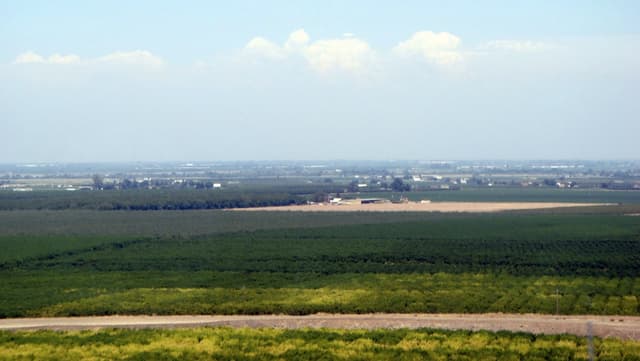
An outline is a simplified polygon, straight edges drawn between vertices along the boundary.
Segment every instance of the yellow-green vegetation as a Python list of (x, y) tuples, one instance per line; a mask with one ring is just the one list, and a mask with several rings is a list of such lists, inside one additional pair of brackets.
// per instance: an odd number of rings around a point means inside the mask
[[(0, 332), (0, 360), (185, 360), (406, 360), (588, 360), (588, 347), (586, 338), (565, 335), (552, 336), (534, 335), (525, 333), (450, 331), (424, 329), (414, 330), (347, 330), (313, 329), (291, 330), (267, 329), (196, 328), (198, 329), (70, 331), (64, 332), (43, 331), (31, 332)], [(640, 342), (595, 338), (593, 345), (594, 353), (599, 361), (640, 360)]]
[(320, 312), (347, 313), (391, 312), (409, 313), (422, 312), (496, 312), (555, 313), (558, 299), (559, 312), (565, 314), (614, 314), (637, 315), (639, 306), (637, 292), (640, 287), (640, 279), (633, 278), (521, 276), (486, 274), (339, 274), (331, 275), (264, 273), (166, 272), (133, 272), (127, 273), (94, 272), (87, 274), (60, 274), (54, 275), (9, 273), (6, 282), (0, 285), (3, 300), (2, 309), (6, 316), (52, 316), (130, 314), (268, 314), (272, 313), (305, 314)]

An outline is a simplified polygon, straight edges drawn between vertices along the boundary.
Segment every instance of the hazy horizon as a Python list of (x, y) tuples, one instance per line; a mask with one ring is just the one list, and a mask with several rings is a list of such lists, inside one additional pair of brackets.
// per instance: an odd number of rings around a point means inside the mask
[(528, 160), (637, 160), (640, 129), (640, 3), (632, 1), (585, 3), (581, 1), (520, 3), (502, 1), (441, 3), (426, 1), (374, 4), (367, 2), (260, 2), (242, 1), (226, 4), (195, 1), (185, 3), (143, 1), (132, 3), (121, 1), (81, 3), (73, 2), (19, 1), (0, 4), (0, 156), (0, 163), (51, 163), (200, 161), (463, 160), (523, 161)]
[(573, 163), (582, 162), (640, 162), (640, 156), (635, 157), (603, 158), (377, 158), (292, 158), (288, 159), (280, 158), (265, 158), (261, 159), (255, 158), (201, 159), (196, 158), (166, 159), (162, 160), (156, 159), (143, 159), (131, 160), (127, 159), (117, 160), (110, 159), (94, 160), (89, 159), (85, 160), (40, 160), (36, 159), (26, 160), (7, 160), (0, 161), (0, 165), (54, 164), (118, 164), (141, 163), (230, 163), (237, 162), (241, 163), (258, 162), (291, 162), (295, 163), (304, 162), (414, 162), (524, 162), (569, 162)]

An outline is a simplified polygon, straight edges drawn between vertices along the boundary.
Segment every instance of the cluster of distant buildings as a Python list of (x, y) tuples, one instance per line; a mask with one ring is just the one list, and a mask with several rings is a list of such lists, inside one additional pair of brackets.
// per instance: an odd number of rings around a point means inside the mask
[(27, 192), (40, 189), (56, 189), (70, 191), (108, 189), (220, 189), (241, 182), (268, 184), (314, 185), (323, 192), (335, 192), (338, 188), (350, 193), (402, 190), (394, 189), (395, 179), (401, 179), (406, 187), (416, 191), (453, 191), (465, 188), (508, 188), (531, 187), (568, 189), (572, 188), (620, 190), (640, 190), (640, 162), (560, 161), (516, 161), (512, 162), (492, 161), (332, 161), (318, 163), (273, 161), (275, 162), (200, 162), (101, 164), (34, 164), (0, 165), (0, 190)]

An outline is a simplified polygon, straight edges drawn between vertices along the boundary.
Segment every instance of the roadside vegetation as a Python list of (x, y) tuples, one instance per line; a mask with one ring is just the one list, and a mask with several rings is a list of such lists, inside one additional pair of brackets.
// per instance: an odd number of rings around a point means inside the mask
[[(42, 360), (254, 360), (475, 360), (589, 360), (588, 344), (585, 338), (566, 335), (551, 336), (522, 333), (451, 331), (426, 329), (410, 330), (344, 330), (310, 329), (294, 330), (260, 329), (198, 328), (197, 329), (72, 331), (0, 332), (0, 360), (6, 361), (35, 359)], [(596, 338), (593, 342), (593, 353), (600, 361), (640, 360), (640, 342)]]

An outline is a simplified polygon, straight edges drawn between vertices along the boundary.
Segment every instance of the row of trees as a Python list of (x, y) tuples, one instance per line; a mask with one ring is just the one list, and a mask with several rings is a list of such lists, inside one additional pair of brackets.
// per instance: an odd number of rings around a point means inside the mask
[[(378, 187), (383, 190), (391, 190), (395, 192), (407, 192), (411, 190), (411, 185), (406, 183), (400, 178), (395, 178), (391, 184), (385, 182), (381, 182)], [(350, 192), (356, 192), (360, 191), (359, 184), (358, 180), (354, 180), (348, 184), (347, 191)]]
[(210, 181), (190, 180), (186, 180), (178, 182), (174, 182), (164, 179), (151, 180), (147, 179), (140, 181), (133, 179), (126, 178), (118, 182), (105, 182), (103, 176), (99, 174), (94, 174), (92, 177), (93, 188), (96, 190), (109, 190), (122, 189), (120, 190), (137, 189), (164, 188), (179, 189), (214, 189), (214, 182)]
[(53, 210), (76, 209), (111, 210), (174, 210), (207, 209), (240, 208), (248, 207), (302, 204), (307, 201), (304, 197), (288, 193), (237, 191), (211, 192), (191, 189), (178, 190), (166, 189), (126, 189), (128, 190), (97, 192), (63, 192), (59, 191), (11, 193), (4, 193), (0, 198), (0, 210), (49, 209)]

